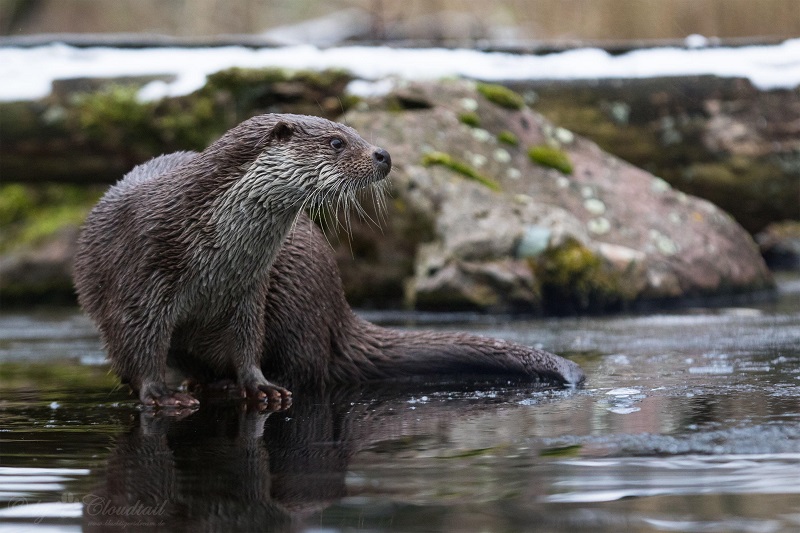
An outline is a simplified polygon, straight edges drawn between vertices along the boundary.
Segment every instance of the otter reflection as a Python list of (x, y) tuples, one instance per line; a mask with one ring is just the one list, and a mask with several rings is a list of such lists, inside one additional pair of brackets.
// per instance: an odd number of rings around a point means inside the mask
[[(88, 531), (148, 529), (157, 528), (173, 531), (301, 529), (311, 515), (349, 495), (345, 477), (353, 455), (379, 442), (444, 432), (450, 423), (496, 407), (501, 398), (473, 401), (431, 401), (408, 406), (412, 394), (405, 385), (384, 386), (380, 390), (365, 388), (312, 395), (305, 391), (288, 410), (275, 412), (236, 408), (229, 402), (204, 402), (199, 410), (174, 417), (148, 410), (140, 412), (129, 431), (118, 438), (100, 484), (84, 499), (83, 526)], [(415, 385), (413, 392), (418, 398), (426, 388)], [(475, 391), (475, 385), (460, 389)], [(454, 395), (463, 394), (451, 387)]]

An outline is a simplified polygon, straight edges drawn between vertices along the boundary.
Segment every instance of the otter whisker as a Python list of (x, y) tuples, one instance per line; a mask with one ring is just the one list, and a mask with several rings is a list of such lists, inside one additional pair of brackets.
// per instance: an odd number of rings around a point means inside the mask
[(386, 220), (383, 212), (381, 203), (380, 198), (380, 190), (379, 185), (376, 184), (368, 188), (372, 201), (373, 209), (378, 217), (379, 221), (383, 222)]
[(314, 216), (319, 222), (322, 228), (322, 232), (326, 241), (331, 248), (333, 248), (333, 244), (331, 242), (329, 237), (330, 229), (330, 223), (328, 219), (327, 210), (325, 208), (330, 191), (326, 191), (317, 189), (315, 192), (313, 201), (315, 205), (316, 209)]
[(351, 199), (354, 209), (358, 214), (361, 219), (367, 221), (377, 227), (380, 227), (380, 224), (372, 217), (368, 213), (361, 204), (356, 195), (357, 191), (362, 194), (364, 193), (355, 188), (352, 192)]
[[(336, 204), (334, 214), (337, 222), (337, 226), (342, 228), (349, 237), (350, 233), (350, 229), (349, 212), (347, 203), (347, 192), (348, 184), (345, 184), (345, 186), (340, 188), (337, 193)], [(341, 209), (342, 213), (342, 218), (344, 218), (344, 222), (341, 221), (339, 213)]]
[(302, 201), (293, 220), (291, 225), (289, 234), (289, 238), (293, 238), (298, 222), (301, 218), (304, 213), (307, 206), (314, 196), (306, 196)]
[(348, 236), (352, 236), (352, 228), (351, 215), (354, 208), (359, 209), (360, 207), (354, 199), (355, 188), (359, 185), (352, 181), (343, 192), (344, 205), (345, 211), (345, 217)]
[(329, 190), (326, 194), (326, 197), (324, 211), (324, 217), (326, 221), (326, 228), (332, 235), (337, 233), (337, 229), (338, 223), (336, 211), (336, 205), (337, 191), (333, 190)]

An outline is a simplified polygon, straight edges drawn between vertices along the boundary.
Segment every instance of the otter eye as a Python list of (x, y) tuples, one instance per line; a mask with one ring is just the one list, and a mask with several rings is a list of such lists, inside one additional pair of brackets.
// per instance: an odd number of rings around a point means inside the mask
[(330, 145), (334, 150), (338, 151), (342, 150), (345, 146), (345, 142), (341, 139), (337, 137), (332, 139), (331, 138)]

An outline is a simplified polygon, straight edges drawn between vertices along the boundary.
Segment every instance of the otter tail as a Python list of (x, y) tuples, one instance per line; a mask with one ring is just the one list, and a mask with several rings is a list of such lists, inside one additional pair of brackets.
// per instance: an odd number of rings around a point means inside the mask
[(342, 359), (353, 364), (339, 369), (330, 369), (335, 379), (337, 370), (351, 376), (356, 369), (364, 379), (382, 379), (424, 375), (474, 374), (523, 377), (527, 379), (575, 386), (583, 382), (586, 376), (576, 363), (545, 351), (501, 340), (456, 332), (410, 331), (393, 330), (377, 326), (359, 318), (355, 318), (357, 324), (354, 329), (360, 333), (349, 338), (343, 352), (350, 356)]

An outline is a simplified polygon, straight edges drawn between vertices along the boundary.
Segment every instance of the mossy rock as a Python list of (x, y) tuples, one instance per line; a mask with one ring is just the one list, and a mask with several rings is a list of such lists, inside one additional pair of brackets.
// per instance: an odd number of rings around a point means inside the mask
[(103, 90), (92, 93), (82, 93), (73, 97), (73, 106), (70, 112), (72, 129), (79, 131), (93, 141), (105, 147), (111, 148), (124, 147), (128, 153), (135, 153), (138, 158), (145, 158), (151, 154), (156, 153), (161, 144), (160, 136), (154, 122), (155, 103), (141, 102), (137, 99), (138, 88), (133, 86), (111, 85)]
[(101, 92), (80, 95), (75, 98), (75, 105), (71, 112), (73, 128), (110, 150), (123, 150), (130, 154), (130, 159), (140, 161), (162, 152), (186, 149), (201, 150), (232, 125), (226, 122), (223, 112), (213, 98), (202, 91), (188, 96), (155, 102), (142, 102), (137, 99), (138, 88), (125, 86), (111, 86)]
[[(232, 68), (210, 75), (205, 86), (191, 95), (154, 102), (142, 102), (137, 99), (138, 87), (127, 85), (112, 85), (101, 91), (79, 95), (75, 98), (74, 112), (78, 129), (91, 138), (107, 146), (124, 147), (135, 154), (134, 159), (140, 160), (165, 150), (202, 149), (233, 125), (261, 112), (271, 111), (280, 106), (290, 106), (290, 111), (321, 115), (339, 114), (353, 101), (341, 97), (345, 86), (353, 78), (342, 70), (310, 71), (293, 71), (282, 69), (254, 69)], [(336, 100), (326, 110), (322, 104), (329, 98)]]
[(494, 191), (501, 191), (501, 187), (499, 183), (493, 179), (483, 175), (473, 168), (465, 163), (456, 160), (448, 154), (441, 152), (431, 152), (424, 155), (422, 159), (422, 164), (427, 167), (437, 165), (443, 166), (453, 171), (466, 178), (479, 183)]
[(200, 95), (213, 96), (218, 103), (227, 103), (235, 113), (237, 123), (259, 113), (271, 111), (277, 106), (289, 106), (289, 112), (317, 115), (332, 118), (344, 112), (359, 100), (343, 94), (345, 87), (353, 79), (351, 74), (341, 69), (331, 69), (320, 71), (271, 68), (249, 69), (235, 67), (209, 75), (207, 84), (199, 91)]
[(529, 158), (535, 163), (542, 166), (556, 169), (563, 173), (568, 175), (572, 173), (573, 169), (573, 165), (567, 153), (559, 149), (544, 145), (538, 145), (530, 148), (528, 152)]
[(141, 84), (123, 80), (104, 80), (97, 90), (79, 90), (60, 93), (40, 102), (0, 104), (3, 117), (9, 116), (0, 132), (0, 171), (7, 182), (66, 181), (85, 183), (93, 181), (114, 182), (134, 166), (154, 156), (179, 150), (202, 150), (233, 126), (250, 117), (264, 112), (286, 112), (317, 115), (333, 119), (357, 100), (344, 95), (344, 89), (352, 77), (341, 69), (320, 72), (277, 69), (229, 69), (212, 75), (204, 87), (189, 95), (155, 101), (140, 101)]
[(570, 239), (560, 246), (548, 250), (536, 260), (530, 259), (530, 265), (540, 283), (544, 306), (548, 312), (556, 314), (571, 314), (585, 312), (597, 312), (620, 309), (626, 302), (620, 276), (605, 265), (601, 258), (574, 239)]
[(246, 68), (234, 67), (217, 72), (209, 76), (207, 86), (213, 89), (225, 88), (232, 89), (290, 81), (297, 81), (316, 88), (328, 88), (345, 85), (353, 79), (352, 75), (344, 69), (328, 69), (320, 71), (312, 70), (298, 70), (275, 68)]
[(476, 90), (488, 100), (493, 103), (504, 108), (514, 110), (518, 110), (523, 108), (525, 104), (523, 97), (514, 91), (502, 85), (482, 83), (477, 83)]

